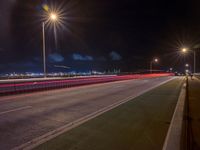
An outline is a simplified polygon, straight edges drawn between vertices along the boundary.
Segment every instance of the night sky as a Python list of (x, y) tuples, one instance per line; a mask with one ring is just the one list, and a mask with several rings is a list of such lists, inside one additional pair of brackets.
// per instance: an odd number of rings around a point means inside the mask
[[(166, 70), (172, 67), (176, 70), (184, 70), (183, 64), (187, 63), (192, 64), (193, 59), (192, 54), (181, 55), (178, 51), (181, 47), (196, 48), (200, 47), (200, 2), (193, 0), (124, 0), (32, 0), (1, 0), (0, 5), (0, 73), (13, 72), (42, 72), (42, 23), (44, 11), (42, 7), (45, 4), (59, 8), (64, 12), (64, 24), (56, 27), (56, 37), (53, 28), (49, 26), (46, 29), (46, 39), (48, 64), (48, 72), (57, 71), (83, 71), (96, 70), (100, 71), (118, 69), (124, 72), (136, 72), (134, 71), (149, 69), (149, 62), (155, 57), (159, 57), (159, 64), (155, 65), (155, 69), (159, 69)], [(64, 65), (70, 67), (68, 70), (54, 67), (57, 65)], [(200, 66), (198, 65), (197, 71), (200, 71)], [(199, 54), (198, 59), (200, 60)]]

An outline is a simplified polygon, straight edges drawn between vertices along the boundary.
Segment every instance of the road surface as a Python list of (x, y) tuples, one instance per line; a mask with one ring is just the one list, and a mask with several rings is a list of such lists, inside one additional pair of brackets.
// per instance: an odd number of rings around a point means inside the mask
[(84, 116), (92, 113), (107, 106), (135, 95), (142, 93), (153, 86), (158, 85), (168, 80), (172, 79), (177, 77), (160, 77), (162, 78), (143, 79), (139, 79), (123, 81), (93, 85), (84, 86), (65, 89), (60, 89), (51, 91), (43, 92), (32, 93), (21, 95), (14, 96), (0, 97), (0, 149), (4, 149), (8, 150), (27, 142), (35, 138), (53, 130), (78, 119)]

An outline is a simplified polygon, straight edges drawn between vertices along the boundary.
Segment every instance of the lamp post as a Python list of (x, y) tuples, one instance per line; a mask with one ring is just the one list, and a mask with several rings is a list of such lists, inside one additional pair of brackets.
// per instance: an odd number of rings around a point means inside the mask
[(42, 21), (42, 26), (43, 40), (43, 64), (44, 78), (48, 77), (47, 76), (46, 63), (46, 44), (45, 31), (45, 27), (46, 23), (50, 21), (55, 22), (56, 22), (58, 18), (57, 14), (53, 13), (50, 13), (49, 16), (48, 20), (43, 22)]
[(193, 65), (194, 69), (193, 67), (193, 73), (196, 73), (196, 53), (195, 49), (193, 50), (188, 50), (187, 48), (183, 48), (182, 51), (184, 53), (186, 53), (188, 51), (192, 51), (193, 53), (194, 60)]
[(158, 59), (156, 58), (154, 59), (150, 62), (150, 73), (152, 73), (153, 64), (154, 62), (157, 63), (158, 61)]
[(42, 23), (43, 39), (43, 64), (44, 78), (48, 77), (47, 76), (46, 69), (46, 48), (45, 35), (45, 22)]

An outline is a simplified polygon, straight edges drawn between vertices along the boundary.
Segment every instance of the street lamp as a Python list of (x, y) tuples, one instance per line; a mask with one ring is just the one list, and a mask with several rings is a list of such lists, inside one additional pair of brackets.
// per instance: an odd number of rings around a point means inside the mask
[(187, 69), (185, 71), (187, 75), (189, 72), (189, 70)]
[(47, 77), (46, 64), (46, 48), (45, 33), (45, 26), (47, 22), (52, 21), (50, 22), (54, 22), (58, 21), (58, 15), (55, 13), (50, 13), (48, 19), (48, 20), (42, 22), (42, 26), (43, 38), (43, 63), (44, 77), (46, 78)]
[(187, 74), (192, 71), (191, 70), (191, 69), (189, 64), (185, 64), (185, 70), (186, 68), (185, 73)]
[(184, 47), (182, 50), (183, 53), (186, 53), (187, 51), (186, 47), (185, 49)]
[(58, 18), (57, 14), (53, 13), (51, 13), (49, 19), (53, 21), (56, 21)]
[(194, 66), (193, 70), (194, 69), (193, 72), (194, 73), (196, 73), (196, 51), (194, 50), (188, 50), (187, 48), (183, 48), (182, 51), (184, 53), (186, 53), (188, 51), (192, 51), (194, 56), (194, 65), (193, 68)]
[(150, 70), (151, 74), (152, 72), (153, 63), (157, 63), (158, 61), (158, 59), (156, 58), (154, 59), (150, 62)]

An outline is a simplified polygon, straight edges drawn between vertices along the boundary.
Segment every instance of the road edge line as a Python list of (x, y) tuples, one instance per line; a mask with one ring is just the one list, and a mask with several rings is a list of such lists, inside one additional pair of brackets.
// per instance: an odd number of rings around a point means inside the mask
[(181, 145), (183, 129), (184, 115), (185, 111), (186, 99), (186, 83), (184, 83), (181, 89), (174, 113), (169, 127), (168, 130), (162, 150), (179, 150), (181, 149)]
[(76, 120), (72, 122), (58, 128), (34, 139), (16, 147), (11, 150), (30, 150), (37, 147), (38, 146), (60, 135), (82, 124), (96, 117), (101, 115), (102, 114), (119, 106), (131, 100), (132, 100), (137, 97), (142, 95), (143, 94), (160, 86), (172, 80), (177, 79), (175, 78), (171, 78), (169, 79), (151, 87), (138, 94), (134, 96), (131, 96), (126, 98), (121, 101), (114, 103), (95, 112), (83, 117)]

